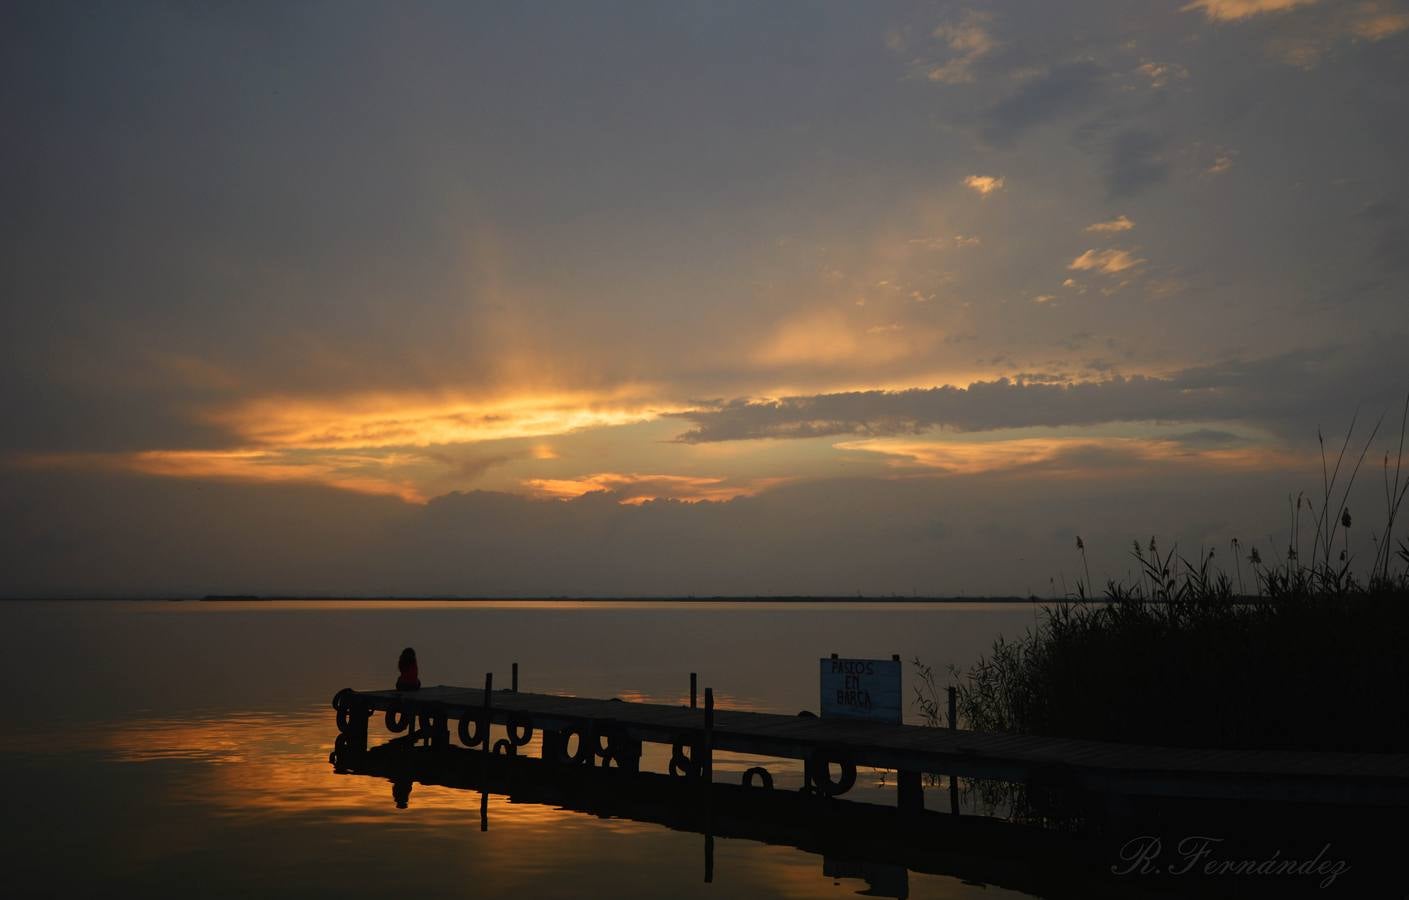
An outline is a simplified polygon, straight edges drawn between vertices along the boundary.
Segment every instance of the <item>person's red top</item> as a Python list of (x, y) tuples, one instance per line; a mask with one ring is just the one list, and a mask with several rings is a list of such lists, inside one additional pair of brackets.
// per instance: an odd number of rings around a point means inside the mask
[(414, 661), (408, 664), (400, 667), (400, 676), (397, 682), (397, 689), (416, 688), (420, 688), (420, 683), (418, 675), (418, 665)]

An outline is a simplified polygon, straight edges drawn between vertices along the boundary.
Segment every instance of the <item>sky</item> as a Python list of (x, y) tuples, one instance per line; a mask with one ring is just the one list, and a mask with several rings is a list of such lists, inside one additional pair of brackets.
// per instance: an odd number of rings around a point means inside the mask
[(119, 596), (221, 593), (364, 595), (1063, 594), (1088, 566), (1097, 581), (1129, 572), (1131, 541), (1159, 540), (1234, 566), (1230, 541), (1285, 555), (1297, 492), (1323, 495), (1319, 428), (1334, 460), (1353, 421), (1352, 462), (1379, 416), (1388, 414), (1351, 492), (1350, 555), (1363, 562), (1383, 535), (1382, 462), (1398, 438), (1409, 328), (1409, 3), (1386, 0), (1163, 0), (1013, 3), (5, 3), (0, 24), (0, 596)]

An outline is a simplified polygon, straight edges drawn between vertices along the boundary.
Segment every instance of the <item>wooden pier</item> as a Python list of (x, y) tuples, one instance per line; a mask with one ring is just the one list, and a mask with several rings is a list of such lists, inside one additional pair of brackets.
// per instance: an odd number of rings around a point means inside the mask
[[(722, 751), (804, 761), (807, 789), (832, 797), (851, 788), (858, 765), (897, 771), (898, 805), (903, 809), (923, 804), (919, 773), (997, 780), (1118, 797), (1161, 797), (1370, 806), (1409, 806), (1409, 755), (1170, 748), (1006, 734), (713, 708), (712, 692), (706, 688), (704, 707), (677, 706), (496, 690), (487, 675), (485, 689), (439, 686), (408, 692), (342, 690), (333, 698), (340, 732), (334, 756), (368, 752), (369, 724), (379, 712), (395, 742), (427, 744), (432, 750), (459, 746), (499, 755), (515, 755), (540, 732), (544, 762), (638, 770), (643, 742), (671, 746), (670, 774), (689, 780), (711, 781), (713, 752)], [(746, 782), (771, 786), (771, 776), (761, 767), (744, 774)], [(497, 741), (489, 724), (505, 727)]]

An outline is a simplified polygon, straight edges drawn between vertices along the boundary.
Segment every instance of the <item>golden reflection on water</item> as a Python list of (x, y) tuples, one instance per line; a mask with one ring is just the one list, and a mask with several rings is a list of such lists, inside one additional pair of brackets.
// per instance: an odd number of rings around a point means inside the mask
[[(789, 897), (837, 896), (864, 887), (860, 881), (824, 877), (820, 857), (787, 847), (721, 839), (715, 843), (715, 884), (703, 884), (703, 836), (620, 818), (604, 818), (542, 804), (514, 802), (501, 795), (488, 796), (489, 834), (479, 834), (481, 794), (477, 792), (414, 784), (407, 809), (397, 809), (390, 782), (376, 778), (335, 774), (327, 758), (336, 731), (331, 709), (323, 705), (293, 713), (209, 713), (180, 719), (148, 717), (0, 736), (0, 751), (43, 757), (58, 748), (71, 759), (97, 754), (109, 765), (142, 767), (154, 776), (155, 788), (143, 798), (168, 814), (106, 838), (125, 872), (164, 867), (173, 855), (206, 853), (226, 839), (219, 823), (228, 821), (246, 835), (298, 833), (306, 855), (374, 842), (403, 849), (434, 868), (445, 863), (473, 881), (474, 894), (532, 891), (567, 872), (590, 894), (653, 895), (684, 890), (721, 898), (744, 894)], [(953, 878), (909, 875), (911, 896), (960, 896), (981, 890)], [(760, 758), (720, 752), (715, 757), (716, 779), (732, 781)], [(779, 788), (794, 789), (801, 783), (801, 765), (792, 761), (767, 760)], [(642, 768), (664, 772), (671, 752), (668, 746), (646, 744)], [(298, 848), (280, 845), (278, 851), (297, 866)], [(372, 743), (388, 738), (374, 718)], [(522, 752), (538, 755), (538, 735)], [(863, 773), (857, 791), (875, 782)], [(986, 897), (1004, 894), (989, 886)]]
[[(7, 736), (0, 740), (0, 751), (41, 752), (61, 741), (68, 750), (99, 752), (120, 763), (182, 762), (199, 763), (199, 788), (205, 800), (230, 812), (290, 814), (322, 810), (358, 814), (390, 803), (389, 787), (373, 780), (336, 775), (326, 760), (336, 733), (331, 711), (318, 708), (299, 715), (249, 712), (184, 720), (145, 718), (58, 734), (50, 731)], [(718, 780), (737, 780), (747, 768), (765, 764), (779, 787), (796, 788), (802, 784), (801, 762), (716, 750), (713, 764)], [(463, 811), (471, 805), (465, 792), (417, 785), (414, 798), (417, 809)], [(666, 772), (672, 752), (669, 745), (648, 743), (643, 746), (642, 770)], [(555, 819), (561, 811), (531, 805), (505, 804), (516, 810), (511, 817), (527, 820)], [(541, 751), (541, 734), (536, 732), (520, 752), (537, 757)], [(379, 729), (380, 717), (373, 717), (371, 735), (373, 745), (394, 736)], [(493, 738), (506, 736), (502, 726), (493, 727)], [(868, 784), (864, 771), (858, 789)]]
[[(193, 762), (182, 789), (195, 789), (210, 804), (229, 814), (253, 815), (321, 812), (378, 822), (391, 804), (389, 785), (372, 779), (336, 775), (327, 760), (336, 731), (331, 710), (319, 706), (299, 714), (241, 712), (182, 720), (151, 717), (69, 731), (10, 734), (0, 738), (0, 751), (40, 753), (59, 744), (71, 751), (99, 752), (120, 763)], [(770, 771), (778, 788), (796, 790), (803, 782), (802, 762), (720, 750), (712, 758), (717, 781), (738, 781), (745, 770), (762, 764)], [(458, 818), (477, 803), (477, 795), (433, 786), (416, 785), (413, 801), (419, 811), (450, 811)], [(883, 771), (862, 768), (852, 798), (887, 801), (895, 783)], [(507, 821), (538, 822), (556, 821), (573, 813), (533, 804), (505, 803)], [(645, 743), (640, 764), (644, 771), (667, 772), (672, 751), (670, 745)], [(380, 728), (380, 717), (372, 718), (370, 740), (372, 746), (394, 736)], [(541, 733), (536, 731), (520, 752), (535, 757), (541, 754)], [(492, 739), (507, 736), (502, 725), (492, 728)], [(625, 822), (619, 830), (639, 830), (639, 824)], [(866, 796), (878, 791), (886, 792), (885, 797)]]

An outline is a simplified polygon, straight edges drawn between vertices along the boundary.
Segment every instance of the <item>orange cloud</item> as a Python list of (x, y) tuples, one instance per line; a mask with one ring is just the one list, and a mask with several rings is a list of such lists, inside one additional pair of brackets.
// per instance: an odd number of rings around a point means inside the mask
[(1120, 215), (1115, 218), (1107, 221), (1095, 223), (1087, 227), (1084, 231), (1091, 232), (1102, 232), (1106, 233), (1127, 231), (1135, 228), (1135, 223), (1125, 215)]
[(394, 496), (411, 503), (425, 503), (427, 498), (409, 481), (374, 473), (420, 461), (402, 454), (372, 455), (329, 455), (306, 457), (276, 451), (240, 450), (155, 450), (130, 453), (75, 453), (47, 454), (28, 457), (21, 462), (32, 467), (130, 471), (166, 477), (239, 481), (255, 483), (313, 483), (364, 494)]
[(958, 23), (938, 26), (931, 35), (948, 46), (951, 56), (945, 62), (930, 66), (925, 76), (931, 81), (950, 84), (969, 82), (973, 80), (971, 69), (974, 63), (992, 51), (995, 44), (986, 27), (989, 16), (969, 11)]
[(1313, 4), (1317, 0), (1195, 0), (1183, 7), (1181, 11), (1201, 10), (1210, 21), (1236, 21), (1263, 14), (1288, 11), (1294, 8)]
[(1385, 39), (1409, 28), (1409, 13), (1387, 8), (1376, 2), (1367, 2), (1358, 5), (1348, 25), (1349, 30), (1356, 37), (1374, 42)]
[(248, 445), (316, 449), (410, 447), (560, 435), (587, 428), (634, 424), (684, 409), (679, 406), (642, 399), (649, 391), (638, 386), (625, 386), (609, 392), (542, 392), (481, 399), (445, 395), (371, 394), (329, 399), (261, 398), (209, 414), (207, 418), (239, 435)]
[(1128, 251), (1120, 249), (1088, 249), (1069, 264), (1068, 270), (1095, 271), (1113, 275), (1139, 266), (1147, 260), (1135, 257)]
[[(228, 480), (256, 483), (312, 483), (365, 494), (394, 496), (411, 503), (426, 503), (425, 486), (444, 477), (447, 455), (428, 449), (448, 445), (563, 435), (589, 428), (635, 424), (687, 408), (641, 399), (650, 392), (634, 385), (607, 392), (563, 391), (478, 399), (446, 395), (372, 394), (323, 399), (263, 397), (206, 413), (204, 418), (233, 432), (232, 447), (208, 450), (157, 449), (127, 453), (75, 453), (32, 456), (20, 461), (30, 467), (123, 470), (165, 477)], [(540, 442), (522, 452), (522, 457), (545, 462), (559, 457), (551, 443)]]
[(969, 175), (962, 181), (965, 185), (981, 195), (986, 196), (1003, 188), (1006, 180), (1001, 176)]
[(671, 499), (687, 502), (724, 501), (743, 496), (752, 496), (787, 479), (778, 477), (751, 479), (741, 482), (730, 482), (723, 478), (713, 477), (605, 472), (567, 479), (529, 479), (523, 485), (541, 496), (562, 500), (573, 499), (592, 492), (605, 491), (618, 495), (622, 504), (639, 504), (658, 499)]
[(968, 475), (1038, 468), (1046, 475), (1097, 476), (1119, 463), (1138, 466), (1153, 463), (1182, 463), (1223, 468), (1258, 470), (1294, 462), (1289, 455), (1266, 447), (1246, 446), (1219, 448), (1197, 448), (1172, 438), (1091, 437), (1087, 438), (1027, 438), (985, 442), (937, 441), (879, 438), (840, 442), (834, 445), (837, 449), (884, 454), (893, 468), (923, 470), (947, 474)]

